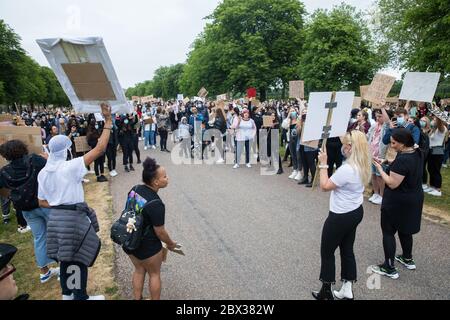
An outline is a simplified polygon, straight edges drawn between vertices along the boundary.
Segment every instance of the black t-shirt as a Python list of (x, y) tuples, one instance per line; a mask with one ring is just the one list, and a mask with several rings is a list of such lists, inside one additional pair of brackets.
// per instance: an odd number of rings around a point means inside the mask
[(405, 177), (400, 186), (395, 189), (395, 191), (401, 193), (405, 193), (416, 192), (421, 191), (422, 185), (422, 175), (423, 173), (422, 158), (420, 155), (420, 151), (416, 150), (415, 152), (411, 153), (399, 153), (394, 161), (390, 167), (390, 172), (394, 172)]
[[(144, 218), (144, 236), (138, 249), (134, 251), (124, 251), (128, 254), (131, 254), (141, 260), (147, 259), (158, 253), (162, 247), (161, 241), (156, 234), (153, 227), (159, 227), (165, 225), (165, 206), (158, 194), (143, 184), (136, 187), (136, 198), (137, 212), (142, 214)], [(129, 201), (135, 195), (133, 190), (129, 193), (127, 201)]]

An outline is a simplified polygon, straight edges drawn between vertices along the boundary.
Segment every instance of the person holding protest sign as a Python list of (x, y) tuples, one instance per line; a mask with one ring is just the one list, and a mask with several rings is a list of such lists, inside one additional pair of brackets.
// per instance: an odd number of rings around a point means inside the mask
[[(382, 178), (385, 182), (386, 186), (381, 209), (381, 227), (383, 235), (383, 245), (385, 256), (385, 263), (371, 267), (373, 272), (386, 276), (392, 279), (397, 279), (399, 276), (398, 272), (394, 265), (395, 260), (399, 262), (410, 270), (415, 270), (416, 266), (412, 256), (413, 240), (413, 235), (418, 233), (420, 229), (424, 197), (421, 183), (422, 179), (423, 159), (423, 154), (421, 150), (414, 148), (415, 142), (410, 130), (403, 128), (399, 128), (392, 131), (391, 142), (392, 147), (397, 151), (397, 157), (391, 165), (389, 174), (384, 171), (380, 163), (376, 158), (373, 163), (376, 167)], [(395, 234), (398, 233), (403, 251), (403, 255), (395, 256), (396, 246)]]
[[(331, 178), (328, 178), (327, 152), (321, 152), (319, 156), (320, 184), (322, 191), (331, 191), (329, 215), (323, 227), (321, 243), (321, 265), (320, 280), (322, 284), (321, 290), (312, 292), (313, 297), (318, 300), (334, 300), (334, 296), (338, 299), (346, 299), (353, 300), (352, 283), (357, 281), (357, 275), (356, 262), (353, 248), (357, 229), (363, 218), (363, 195), (365, 186), (369, 183), (371, 175), (369, 146), (364, 133), (357, 131), (352, 131), (343, 138), (343, 149), (347, 160), (334, 174)], [(334, 291), (334, 295), (331, 288), (335, 282), (335, 250), (340, 247), (341, 261), (341, 277), (343, 284), (340, 291)]]
[[(46, 164), (38, 176), (38, 196), (40, 208), (50, 208), (47, 235), (47, 253), (50, 258), (60, 262), (60, 278), (63, 300), (104, 300), (105, 296), (87, 296), (88, 267), (94, 264), (100, 250), (101, 244), (100, 240), (96, 233), (100, 230), (95, 213), (84, 201), (83, 178), (87, 173), (86, 167), (104, 154), (107, 147), (112, 127), (111, 107), (102, 102), (101, 107), (105, 122), (104, 128), (96, 146), (84, 156), (67, 161), (67, 155), (72, 143), (68, 137), (61, 135), (54, 137), (49, 144), (50, 153)], [(74, 287), (73, 282), (74, 273), (78, 281)], [(85, 235), (79, 238), (80, 233)]]
[(155, 160), (151, 158), (147, 158), (143, 164), (143, 168), (142, 179), (144, 184), (136, 186), (128, 193), (127, 199), (127, 203), (132, 200), (136, 201), (137, 210), (142, 213), (144, 218), (143, 229), (145, 232), (137, 249), (132, 251), (124, 250), (128, 255), (132, 262), (135, 268), (132, 281), (135, 300), (142, 300), (144, 284), (146, 274), (149, 274), (149, 287), (152, 300), (159, 300), (161, 293), (161, 278), (160, 273), (163, 260), (163, 248), (161, 242), (164, 242), (169, 250), (176, 249), (177, 243), (171, 239), (165, 227), (165, 205), (157, 193), (162, 189), (167, 187), (169, 182), (165, 168), (157, 164)]

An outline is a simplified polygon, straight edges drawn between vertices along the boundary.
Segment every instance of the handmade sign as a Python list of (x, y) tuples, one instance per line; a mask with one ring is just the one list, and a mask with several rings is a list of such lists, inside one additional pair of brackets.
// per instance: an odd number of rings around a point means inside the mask
[(273, 125), (273, 121), (272, 116), (263, 116), (263, 127), (272, 127)]
[(87, 142), (86, 136), (80, 136), (82, 137), (78, 137), (74, 138), (75, 148), (76, 152), (79, 153), (84, 153), (90, 151), (91, 149)]
[(446, 106), (450, 105), (450, 98), (445, 98), (447, 99), (441, 99), (440, 103), (442, 107), (443, 106)]
[(183, 103), (186, 104), (191, 100), (187, 97), (185, 99), (184, 97)]
[(404, 79), (402, 88), (400, 94), (399, 99), (406, 100), (422, 102), (427, 102), (431, 103), (435, 94), (440, 77), (440, 73), (416, 72), (408, 72)]
[(386, 103), (393, 104), (398, 104), (399, 102), (399, 98), (397, 97), (387, 97), (385, 100)]
[(139, 104), (140, 100), (140, 97), (138, 96), (132, 96), (132, 101), (134, 102), (138, 102)]
[(219, 95), (216, 97), (216, 101), (224, 100), (225, 102), (227, 99), (227, 94), (222, 94), (220, 95)]
[(366, 85), (364, 86), (360, 86), (360, 93), (362, 100), (366, 100), (366, 96), (369, 88), (370, 86), (371, 85)]
[(178, 94), (177, 97), (177, 101), (183, 101), (184, 99), (184, 95), (182, 94)]
[(111, 61), (104, 45), (101, 37), (90, 37), (88, 38), (77, 38), (71, 39), (61, 38), (36, 40), (42, 50), (62, 87), (70, 100), (76, 112), (81, 113), (94, 113), (100, 111), (100, 103), (107, 102), (112, 108), (112, 113), (127, 113), (131, 112), (131, 105), (128, 103), (123, 90), (119, 82)]
[(140, 99), (142, 104), (147, 103), (149, 103), (153, 101), (154, 99), (153, 95), (149, 95), (151, 96), (147, 96), (143, 97)]
[(362, 98), (360, 97), (355, 97), (354, 99), (353, 106), (351, 107), (356, 108), (361, 108), (361, 106)]
[(255, 98), (257, 96), (257, 92), (256, 88), (250, 87), (252, 88), (248, 88), (247, 91), (247, 98)]
[(94, 114), (96, 121), (96, 122), (100, 122), (105, 121), (105, 120), (102, 114), (100, 113), (96, 113)]
[[(301, 142), (305, 142), (317, 140), (343, 136), (346, 134), (354, 99), (355, 93), (353, 92), (337, 92), (334, 101), (331, 102), (333, 92), (314, 92), (309, 95), (308, 110)], [(333, 109), (332, 116), (328, 124), (329, 108)]]
[(11, 114), (0, 114), (0, 122), (11, 122), (15, 116)]
[(304, 97), (304, 81), (290, 81), (289, 84), (289, 98), (303, 99)]
[(144, 120), (144, 122), (146, 125), (151, 124), (153, 124), (153, 118), (151, 117), (149, 118)]
[[(20, 140), (26, 144), (30, 153), (41, 154), (43, 151), (42, 139), (41, 132), (41, 128), (35, 127), (19, 127), (10, 125), (12, 126), (0, 126), (0, 145), (8, 141), (15, 140)], [(8, 162), (4, 158), (0, 156), (0, 167), (2, 167)]]
[(374, 103), (373, 108), (381, 107), (382, 100), (386, 98), (395, 82), (396, 78), (385, 74), (377, 73), (374, 78), (372, 82), (364, 96), (365, 100)]
[(205, 98), (208, 94), (208, 92), (203, 86), (198, 93), (198, 96), (202, 98)]

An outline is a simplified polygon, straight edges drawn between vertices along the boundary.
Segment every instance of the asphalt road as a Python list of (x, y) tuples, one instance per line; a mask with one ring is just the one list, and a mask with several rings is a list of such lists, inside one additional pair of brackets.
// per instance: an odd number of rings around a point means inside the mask
[[(169, 154), (156, 150), (144, 151), (141, 143), (142, 158), (153, 156), (167, 170), (169, 177), (169, 187), (159, 192), (166, 206), (166, 227), (172, 238), (183, 245), (186, 256), (181, 256), (171, 253), (162, 269), (162, 299), (216, 299), (220, 300), (237, 299), (312, 299), (310, 290), (319, 288), (321, 230), (328, 213), (329, 194), (305, 188), (288, 179), (288, 168), (282, 176), (262, 176), (258, 166), (233, 170), (231, 165), (174, 165)], [(399, 265), (400, 279), (394, 280), (367, 273), (368, 266), (384, 261), (379, 207), (366, 201), (364, 205), (364, 219), (358, 229), (355, 245), (359, 280), (354, 287), (355, 299), (450, 299), (450, 228), (423, 220), (421, 232), (415, 236), (413, 253), (418, 269), (411, 272)], [(118, 154), (118, 177), (110, 179), (116, 217), (121, 212), (128, 191), (136, 184), (141, 183), (142, 166), (135, 165), (137, 170), (133, 173), (124, 173), (121, 154)], [(116, 270), (122, 297), (128, 299), (132, 298), (131, 278), (133, 266), (121, 249), (117, 249)], [(336, 281), (340, 280), (340, 258), (336, 251)]]

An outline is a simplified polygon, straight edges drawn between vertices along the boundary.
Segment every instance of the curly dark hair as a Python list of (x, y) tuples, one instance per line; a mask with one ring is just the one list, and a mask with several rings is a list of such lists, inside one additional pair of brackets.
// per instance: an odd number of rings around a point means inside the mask
[(148, 185), (150, 185), (156, 177), (157, 175), (157, 171), (160, 167), (156, 162), (156, 160), (149, 157), (147, 157), (147, 158), (143, 163), (143, 167), (144, 169), (142, 175), (142, 181)]
[(22, 158), (23, 157), (29, 153), (28, 149), (24, 142), (23, 142), (19, 140), (13, 140), (3, 143), (5, 144), (0, 145), (0, 155), (4, 157), (7, 161), (11, 161)]

